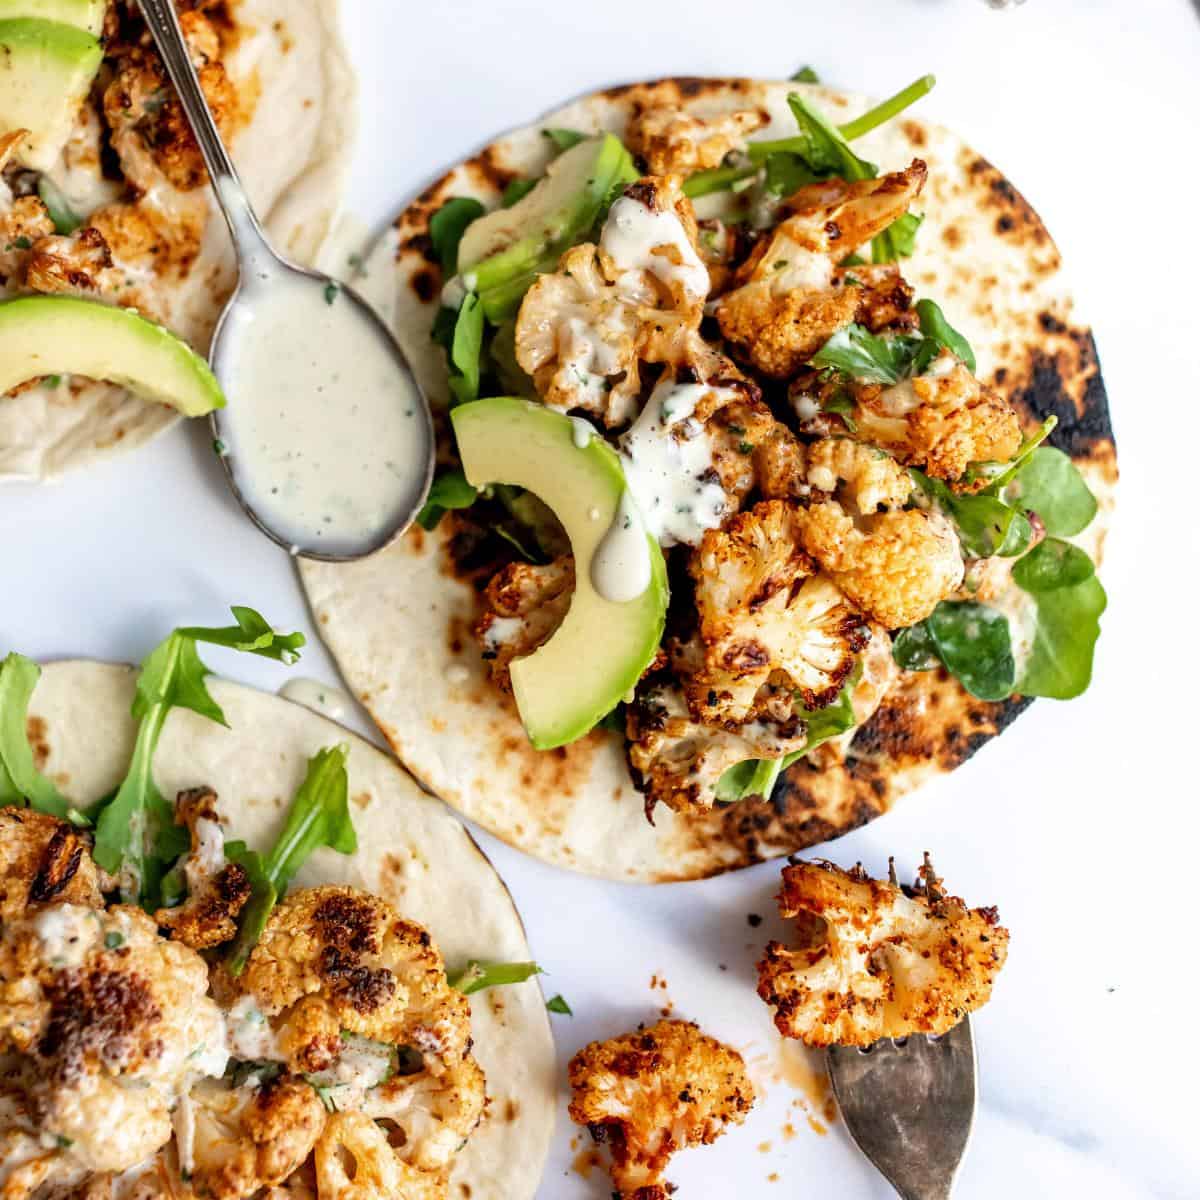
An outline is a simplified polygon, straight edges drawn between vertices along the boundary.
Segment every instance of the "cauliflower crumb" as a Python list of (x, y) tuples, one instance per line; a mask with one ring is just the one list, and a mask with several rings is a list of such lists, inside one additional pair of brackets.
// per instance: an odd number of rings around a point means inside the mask
[(724, 529), (708, 531), (688, 566), (694, 579), (700, 638), (704, 648), (704, 667), (685, 680), (689, 706), (695, 719), (708, 723), (741, 723), (760, 715), (759, 692), (768, 682), (788, 688), (809, 709), (821, 708), (835, 701), (869, 635), (866, 622), (829, 579), (818, 575), (813, 561), (799, 546), (801, 509), (782, 500), (766, 501), (732, 518)]
[(758, 995), (776, 1010), (775, 1022), (781, 1033), (811, 1046), (844, 1045), (867, 1046), (884, 1037), (898, 1038), (918, 1034), (942, 1035), (990, 998), (993, 982), (1005, 960), (1009, 936), (993, 908), (967, 909), (963, 901), (946, 894), (927, 857), (914, 889), (871, 879), (859, 867), (847, 873), (829, 863), (805, 862), (784, 868), (780, 907), (783, 917), (796, 920), (799, 939), (795, 949), (771, 941), (759, 965)]
[(659, 1200), (674, 1190), (662, 1180), (670, 1157), (680, 1149), (713, 1143), (729, 1126), (742, 1123), (756, 1098), (740, 1054), (703, 1032), (694, 1023), (664, 1019), (649, 1028), (586, 1046), (569, 1063), (568, 1075), (573, 1094), (569, 1109), (572, 1120), (588, 1128), (594, 1139), (610, 1146), (612, 1180), (620, 1196), (629, 1200)]
[(652, 175), (687, 174), (719, 166), (731, 151), (744, 149), (746, 137), (769, 123), (769, 114), (761, 110), (741, 110), (700, 118), (673, 106), (661, 105), (639, 109), (630, 121), (624, 139), (631, 152), (643, 159)]
[(961, 585), (964, 570), (959, 541), (952, 525), (940, 514), (917, 509), (881, 513), (861, 519), (861, 529), (836, 501), (824, 501), (797, 513), (798, 535), (803, 548), (829, 575), (850, 601), (887, 629), (907, 627), (924, 619)]

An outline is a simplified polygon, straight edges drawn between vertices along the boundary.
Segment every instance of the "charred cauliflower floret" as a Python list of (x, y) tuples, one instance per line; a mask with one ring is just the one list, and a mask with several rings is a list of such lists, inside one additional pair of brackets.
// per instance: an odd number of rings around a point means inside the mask
[(799, 509), (783, 501), (767, 501), (733, 517), (722, 530), (709, 530), (690, 561), (704, 660), (703, 668), (685, 680), (689, 706), (695, 719), (712, 724), (739, 724), (761, 714), (757, 704), (760, 688), (783, 681), (806, 709), (822, 708), (835, 700), (869, 636), (866, 621), (832, 582), (817, 573), (813, 560), (799, 547)]
[(853, 604), (888, 629), (906, 627), (927, 618), (940, 601), (951, 595), (963, 580), (963, 564), (959, 542), (952, 525), (940, 514), (916, 509), (885, 512), (856, 521), (835, 501), (824, 501), (797, 512), (799, 542)]
[(783, 917), (796, 920), (800, 940), (794, 949), (772, 941), (758, 967), (760, 996), (776, 1010), (775, 1022), (781, 1033), (812, 1046), (841, 1045), (867, 1046), (883, 1037), (897, 1038), (917, 1034), (943, 1034), (989, 999), (994, 980), (1005, 960), (1009, 936), (992, 908), (968, 909), (962, 901), (945, 893), (927, 858), (914, 889), (868, 878), (860, 868), (847, 873), (828, 863), (807, 862), (785, 868), (779, 903)]
[(980, 383), (963, 364), (948, 351), (943, 351), (926, 373), (887, 388), (877, 384), (853, 383), (849, 389), (855, 401), (853, 416), (858, 436), (889, 450), (903, 462), (953, 484), (959, 481), (973, 462), (1008, 462), (1018, 451), (1022, 434), (1016, 412), (995, 390)]
[(90, 908), (101, 908), (103, 903), (97, 870), (84, 837), (68, 823), (30, 809), (3, 806), (0, 810), (0, 924), (23, 917), (31, 906), (55, 902)]
[(611, 1175), (620, 1196), (629, 1200), (664, 1200), (673, 1189), (662, 1180), (669, 1160), (680, 1149), (713, 1143), (730, 1126), (742, 1123), (756, 1098), (740, 1054), (703, 1032), (694, 1023), (665, 1019), (644, 1030), (585, 1046), (570, 1062), (567, 1076), (573, 1093), (569, 1111), (574, 1122), (586, 1126), (597, 1141), (608, 1144), (612, 1158)]
[(176, 1116), (177, 1144), (181, 1168), (190, 1174), (195, 1192), (212, 1200), (243, 1200), (287, 1179), (310, 1155), (326, 1124), (327, 1111), (311, 1084), (288, 1074), (265, 1078), (253, 1076), (236, 1088), (227, 1081), (202, 1081), (184, 1102), (185, 1112)]
[(625, 134), (625, 141), (630, 151), (644, 160), (650, 173), (655, 175), (686, 174), (719, 166), (731, 151), (744, 149), (746, 137), (769, 123), (769, 114), (761, 110), (742, 110), (718, 114), (703, 118), (684, 112), (673, 106), (653, 106), (636, 111)]
[(908, 472), (883, 450), (848, 438), (822, 438), (807, 446), (805, 476), (810, 487), (816, 491), (831, 494), (848, 510), (865, 515), (884, 509), (902, 509), (913, 493), (913, 482)]
[[(633, 780), (645, 796), (646, 813), (649, 818), (659, 802), (678, 812), (693, 807), (710, 807), (717, 801), (716, 789), (722, 775), (730, 767), (750, 759), (778, 759), (803, 748), (807, 739), (804, 725), (793, 712), (785, 721), (765, 720), (748, 722), (731, 730), (694, 721), (682, 690), (671, 682), (651, 681), (640, 688), (635, 702), (627, 707), (627, 754)], [(789, 708), (795, 709), (789, 693)]]
[(544, 566), (517, 561), (507, 565), (488, 583), (483, 596), (483, 613), (474, 629), (493, 680), (505, 692), (511, 692), (509, 668), (513, 660), (530, 655), (550, 638), (566, 616), (574, 589), (574, 559), (567, 554)]
[(680, 366), (717, 357), (697, 334), (708, 287), (707, 272), (694, 246), (695, 225), (687, 201), (678, 195), (672, 181), (650, 178), (633, 185), (611, 208), (598, 246), (588, 242), (566, 251), (556, 272), (540, 276), (523, 299), (514, 339), (518, 363), (533, 379), (539, 395), (550, 408), (590, 412), (609, 426), (622, 425), (634, 415), (641, 389), (641, 363), (671, 363)]
[(403, 1160), (393, 1148), (385, 1130), (372, 1119), (358, 1112), (345, 1112), (332, 1115), (316, 1148), (315, 1160), (318, 1190), (321, 1200), (447, 1200), (447, 1181), (445, 1172), (424, 1171)]
[(15, 1073), (36, 1117), (35, 1133), (54, 1144), (66, 1165), (90, 1172), (120, 1172), (145, 1160), (170, 1139), (172, 1109), (197, 1077), (221, 1074), (226, 1064), (223, 1018), (215, 1002), (208, 997), (208, 971), (202, 959), (187, 947), (161, 939), (152, 920), (138, 908), (119, 906), (107, 910), (57, 902), (39, 907), (22, 919), (6, 920), (0, 933), (0, 1050), (16, 1057)]
[(54, 233), (55, 228), (42, 201), (33, 195), (16, 198), (9, 207), (0, 212), (0, 287), (10, 287), (23, 283), (32, 248), (35, 242)]
[(250, 897), (251, 885), (245, 867), (225, 861), (223, 823), (217, 808), (217, 795), (211, 789), (203, 787), (180, 792), (176, 801), (176, 823), (187, 826), (192, 846), (184, 865), (187, 899), (179, 907), (157, 910), (155, 918), (160, 927), (167, 929), (173, 938), (197, 950), (212, 948), (232, 939), (237, 932), (237, 917)]
[(857, 274), (837, 269), (837, 263), (900, 217), (922, 189), (926, 175), (925, 164), (918, 159), (904, 171), (851, 184), (835, 178), (803, 188), (786, 202), (793, 212), (762, 241), (736, 275), (733, 289), (722, 295), (715, 311), (724, 337), (756, 368), (772, 378), (789, 379), (839, 329), (857, 319), (880, 319), (875, 289), (881, 288), (890, 309), (903, 302), (903, 285), (894, 272)]
[(412, 1046), (424, 1056), (427, 1068), (437, 1075), (468, 1054), (470, 1043), (470, 1006), (466, 997), (449, 987), (440, 953), (425, 929), (400, 917), (390, 905), (375, 896), (347, 887), (325, 886), (293, 892), (274, 909), (237, 985), (269, 1020), (283, 1059), (295, 1073), (314, 1073), (335, 1067), (344, 1050), (343, 1030), (391, 1046)]

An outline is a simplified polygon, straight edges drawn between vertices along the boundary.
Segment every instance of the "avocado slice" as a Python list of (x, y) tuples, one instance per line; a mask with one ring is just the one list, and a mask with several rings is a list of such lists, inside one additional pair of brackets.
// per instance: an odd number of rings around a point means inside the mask
[(567, 616), (552, 637), (532, 654), (512, 662), (511, 675), (515, 700), (530, 741), (539, 750), (553, 749), (582, 737), (632, 689), (657, 652), (663, 633), (668, 596), (665, 564), (658, 543), (646, 534), (650, 582), (634, 600), (610, 601), (596, 589), (592, 568), (598, 552), (625, 505), (626, 482), (616, 453), (597, 435), (582, 441), (573, 419), (517, 397), (481, 399), (450, 411), (465, 475), (472, 485), (512, 484), (534, 493), (553, 511), (567, 533), (575, 559), (576, 587)]
[(186, 416), (200, 416), (225, 405), (221, 388), (205, 361), (175, 335), (130, 310), (66, 296), (30, 296), (0, 302), (0, 394), (30, 380), (44, 376), (75, 375), (118, 384), (144, 399), (173, 407)]
[(615, 187), (638, 178), (627, 150), (613, 134), (603, 134), (578, 143), (555, 159), (537, 185), (512, 207), (497, 209), (474, 221), (465, 231), (458, 252), (459, 272), (468, 291), (478, 292), (487, 318), (496, 323), (515, 313), (524, 294), (538, 274), (553, 270), (562, 253), (589, 232)]
[(79, 107), (102, 61), (101, 42), (89, 32), (65, 23), (37, 18), (0, 19), (0, 134), (20, 129), (27, 133), (16, 153), (17, 160), (34, 170), (47, 171), (54, 165), (76, 119)]
[(0, 0), (0, 21), (15, 18), (35, 18), (67, 24), (99, 37), (102, 31), (108, 0)]

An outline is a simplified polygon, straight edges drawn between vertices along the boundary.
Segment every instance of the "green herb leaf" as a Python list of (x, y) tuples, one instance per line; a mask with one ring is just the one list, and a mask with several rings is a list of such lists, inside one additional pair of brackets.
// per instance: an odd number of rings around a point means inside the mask
[(324, 290), (324, 297), (326, 304), (332, 306), (337, 299), (340, 293), (340, 286), (335, 282), (331, 281), (326, 286)]
[(573, 1012), (568, 1003), (561, 994), (557, 994), (545, 1003), (547, 1010), (553, 1013), (570, 1016), (573, 1016)]
[(416, 519), (423, 529), (432, 531), (439, 524), (446, 511), (469, 508), (479, 496), (474, 487), (468, 483), (462, 471), (455, 469), (443, 473), (434, 480), (427, 500)]
[(218, 628), (189, 627), (175, 630), (144, 660), (137, 682), (132, 714), (139, 726), (129, 769), (116, 794), (100, 813), (93, 856), (101, 867), (112, 874), (125, 874), (121, 893), (127, 902), (139, 900), (154, 907), (164, 864), (173, 860), (187, 849), (187, 833), (174, 824), (172, 807), (158, 789), (152, 773), (153, 755), (169, 713), (174, 708), (185, 708), (223, 725), (226, 717), (207, 689), (205, 678), (211, 673), (198, 656), (197, 643), (213, 644), (289, 663), (295, 661), (305, 640), (301, 633), (278, 635), (259, 613), (247, 607), (232, 608), (237, 625)]
[(820, 83), (819, 77), (815, 70), (810, 66), (805, 65), (789, 78), (794, 82)]
[(106, 934), (104, 941), (105, 947), (110, 950), (117, 949), (124, 945), (126, 939), (120, 932), (112, 931)]
[(502, 208), (510, 208), (536, 187), (539, 181), (537, 178), (515, 178), (507, 184), (502, 195), (501, 204)]
[(1091, 522), (1097, 513), (1097, 501), (1070, 457), (1060, 450), (1043, 446), (1035, 450), (1005, 491), (1005, 499), (1037, 514), (1049, 534), (1068, 537), (1081, 533)]
[(764, 160), (764, 188), (767, 193), (776, 196), (788, 196), (807, 185), (818, 181), (822, 177), (810, 168), (798, 154), (781, 151), (767, 155)]
[(936, 77), (930, 74), (919, 78), (894, 95), (855, 119), (841, 126), (840, 133), (848, 141), (854, 140), (896, 116), (932, 90), (936, 83)]
[(696, 198), (732, 188), (736, 183), (755, 176), (760, 168), (756, 165), (748, 166), (724, 166), (696, 172), (687, 178), (682, 189), (685, 195), (691, 198)]
[(542, 135), (550, 140), (560, 152), (564, 151), (587, 139), (591, 135), (575, 130), (560, 128), (543, 128)]
[(833, 368), (859, 379), (888, 384), (899, 383), (913, 360), (914, 338), (903, 336), (886, 339), (873, 334), (864, 327), (856, 324), (846, 325), (832, 336), (810, 360), (811, 365), (820, 368)]
[(797, 136), (748, 143), (747, 152), (752, 162), (763, 163), (769, 155), (783, 152), (798, 155), (809, 169), (821, 176), (837, 175), (849, 181), (873, 178), (877, 173), (876, 166), (856, 156), (841, 133), (803, 97), (795, 92), (788, 95), (788, 102), (800, 130)]
[(55, 227), (56, 234), (69, 235), (77, 231), (83, 224), (82, 218), (75, 214), (61, 190), (48, 176), (42, 175), (38, 182), (38, 194), (46, 208), (48, 214)]
[[(1050, 588), (1033, 593), (1036, 605), (1036, 618), (1030, 651), (1016, 688), (1025, 695), (1061, 699), (1072, 699), (1083, 693), (1091, 682), (1095, 646), (1100, 633), (1099, 619), (1107, 607), (1107, 597), (1099, 579), (1093, 574), (1078, 583)], [(1064, 555), (1059, 564), (1063, 578), (1079, 571), (1079, 566)], [(1022, 573), (1028, 582), (1044, 585), (1043, 569), (1038, 567)]]
[(484, 314), (478, 295), (470, 294), (465, 297), (457, 315), (449, 361), (453, 370), (449, 383), (457, 403), (465, 403), (478, 398), (480, 375), (480, 359), (483, 341)]
[(940, 664), (936, 648), (924, 621), (913, 626), (902, 629), (893, 635), (892, 650), (894, 660), (903, 670), (914, 671), (923, 671), (932, 669)]
[(348, 808), (348, 777), (346, 767), (349, 745), (341, 744), (321, 749), (309, 761), (306, 776), (290, 805), (283, 828), (269, 853), (263, 857), (240, 842), (226, 842), (226, 857), (244, 866), (250, 879), (253, 894), (241, 916), (239, 932), (228, 958), (229, 971), (236, 977), (243, 969), (278, 899), (285, 895), (294, 877), (314, 851), (325, 846), (347, 856), (357, 851), (357, 838)]
[(1014, 557), (1024, 552), (1032, 541), (1033, 527), (1022, 511), (987, 493), (971, 494), (957, 494), (942, 481), (925, 475), (916, 469), (910, 469), (911, 477), (954, 524), (964, 551), (969, 558), (986, 558), (995, 555)]
[(921, 299), (915, 306), (923, 336), (937, 346), (947, 348), (961, 360), (973, 374), (976, 369), (976, 361), (972, 348), (965, 338), (949, 324), (938, 305), (930, 299)]
[(10, 653), (0, 664), (0, 806), (29, 806), (37, 811), (61, 818), (67, 818), (70, 806), (52, 782), (38, 771), (27, 733), (28, 707), (41, 672), (39, 666), (31, 660), (16, 653)]
[(1040, 594), (1078, 585), (1095, 575), (1095, 567), (1090, 557), (1080, 548), (1060, 539), (1051, 537), (1044, 540), (1014, 565), (1013, 580), (1022, 589), (1032, 594)]
[(443, 204), (430, 220), (429, 231), (434, 251), (440, 260), (444, 278), (449, 279), (457, 273), (459, 245), (467, 227), (486, 211), (482, 203), (475, 198), (455, 197)]
[(1015, 678), (1015, 666), (1007, 617), (1001, 612), (974, 601), (942, 601), (926, 621), (929, 636), (939, 658), (972, 695), (984, 700), (1001, 700), (1012, 694)]
[(822, 402), (822, 411), (834, 413), (839, 416), (850, 433), (857, 433), (857, 423), (852, 416), (855, 410), (855, 404), (851, 396), (845, 390), (839, 390)]
[(471, 960), (462, 970), (447, 978), (449, 985), (466, 995), (493, 987), (519, 984), (534, 976), (545, 973), (535, 962), (489, 963)]
[(917, 233), (924, 219), (923, 215), (906, 212), (872, 240), (872, 261), (876, 263), (894, 262), (901, 258), (911, 257), (914, 252)]

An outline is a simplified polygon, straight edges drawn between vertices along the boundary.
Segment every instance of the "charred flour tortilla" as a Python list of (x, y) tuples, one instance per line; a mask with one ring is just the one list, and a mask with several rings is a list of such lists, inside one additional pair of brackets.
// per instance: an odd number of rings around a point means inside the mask
[[(230, 148), (259, 213), (280, 251), (304, 263), (315, 259), (337, 213), (342, 180), (354, 133), (355, 84), (338, 29), (336, 0), (229, 0), (212, 6), (179, 5), (181, 13), (198, 6), (221, 36), (221, 58), (237, 99)], [(173, 424), (179, 415), (166, 406), (147, 403), (112, 385), (72, 378), (55, 387), (33, 386), (14, 396), (0, 396), (0, 478), (45, 479), (147, 441)], [(147, 316), (160, 321), (205, 354), (213, 328), (237, 276), (225, 226), (205, 191), (208, 218), (193, 259), (177, 273), (178, 259), (159, 270), (139, 271), (133, 300)], [(99, 208), (121, 201), (123, 186), (99, 151), (104, 119), (97, 106), (110, 69), (106, 64), (51, 181), (77, 217), (86, 218)], [(0, 227), (15, 200), (9, 188), (0, 183)], [(7, 292), (0, 270), (0, 298)]]
[[(471, 628), (478, 612), (475, 590), (452, 576), (445, 548), (453, 523), (446, 520), (432, 535), (416, 529), (390, 551), (353, 565), (300, 564), (317, 624), (351, 686), (374, 716), (399, 757), (425, 785), (493, 833), (541, 858), (581, 871), (628, 880), (667, 881), (703, 877), (823, 843), (871, 820), (930, 776), (953, 770), (1014, 719), (1030, 702), (1017, 696), (999, 704), (976, 700), (942, 670), (905, 675), (855, 737), (846, 764), (819, 771), (802, 760), (782, 776), (770, 801), (757, 800), (681, 814), (658, 808), (653, 827), (642, 817), (642, 798), (631, 783), (619, 735), (600, 730), (561, 750), (539, 754), (530, 747), (514, 709), (488, 681)], [(1001, 172), (948, 130), (904, 117), (855, 141), (855, 151), (890, 171), (921, 157), (929, 166), (929, 180), (916, 207), (926, 218), (903, 272), (918, 294), (934, 296), (975, 350), (979, 376), (1013, 402), (1028, 432), (1053, 413), (1060, 423), (1049, 441), (1072, 456), (1099, 500), (1099, 515), (1087, 532), (1088, 549), (1098, 556), (1112, 506), (1117, 469), (1107, 402), (1091, 332), (1076, 319), (1057, 250), (1037, 215)], [(450, 196), (474, 196), (493, 207), (507, 181), (540, 174), (553, 154), (544, 127), (621, 133), (640, 105), (673, 104), (700, 115), (760, 107), (772, 120), (754, 138), (783, 137), (796, 130), (785, 96), (799, 89), (840, 123), (867, 109), (867, 99), (817, 86), (743, 80), (671, 79), (613, 89), (574, 102), (531, 127), (503, 137), (429, 188), (402, 214), (367, 269), (394, 272), (393, 320), (434, 404), (448, 402), (445, 366), (429, 335), (442, 282), (429, 237), (429, 219)]]
[[(264, 850), (278, 834), (282, 814), (304, 778), (308, 757), (329, 744), (349, 742), (350, 809), (361, 849), (350, 858), (325, 849), (314, 854), (295, 880), (296, 887), (344, 883), (376, 894), (431, 931), (452, 971), (472, 960), (526, 961), (532, 957), (516, 910), (503, 882), (452, 814), (421, 791), (390, 758), (328, 720), (286, 700), (219, 680), (210, 689), (229, 721), (227, 729), (181, 709), (172, 713), (155, 756), (155, 776), (165, 795), (206, 783), (216, 790), (232, 836)], [(531, 1198), (538, 1184), (554, 1121), (554, 1050), (543, 998), (535, 980), (477, 993), (472, 998), (473, 1052), (486, 1073), (490, 1106), (483, 1121), (455, 1161), (450, 1194), (495, 1200)], [(136, 729), (129, 715), (137, 672), (132, 668), (76, 660), (46, 666), (31, 702), (28, 730), (42, 769), (75, 804), (89, 804), (115, 789), (127, 770)]]

